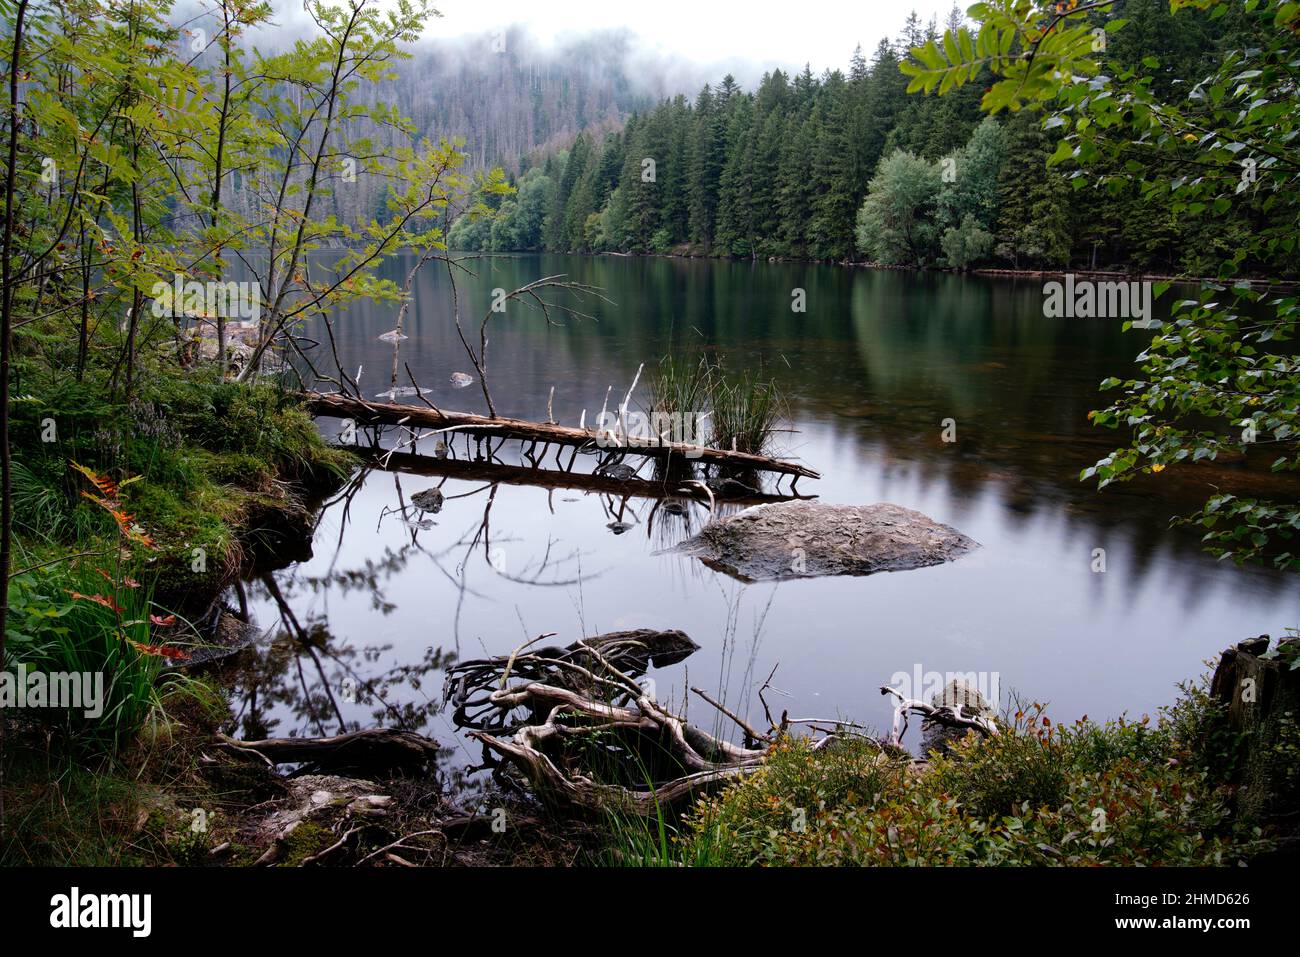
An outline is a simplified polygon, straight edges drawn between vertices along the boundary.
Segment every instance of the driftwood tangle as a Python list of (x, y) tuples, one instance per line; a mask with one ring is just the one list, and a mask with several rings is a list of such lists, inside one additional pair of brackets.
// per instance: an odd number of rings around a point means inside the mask
[[(307, 393), (304, 397), (308, 410), (315, 416), (329, 416), (352, 420), (359, 425), (400, 425), (461, 432), (483, 438), (506, 438), (520, 441), (580, 448), (584, 447), (601, 448), (596, 430), (503, 417), (491, 417), (470, 413), (383, 402), (372, 402), (337, 393)], [(603, 451), (625, 453), (665, 460), (670, 459), (729, 467), (739, 470), (764, 471), (798, 477), (821, 478), (818, 472), (797, 462), (766, 456), (675, 442), (643, 440), (631, 436), (625, 443), (604, 446)]]
[[(536, 795), (555, 807), (587, 812), (613, 808), (625, 813), (651, 814), (683, 804), (754, 772), (765, 764), (772, 747), (795, 725), (804, 725), (822, 736), (811, 745), (817, 750), (845, 737), (866, 738), (842, 722), (832, 720), (773, 718), (764, 705), (769, 731), (759, 731), (699, 689), (690, 689), (743, 731), (744, 743), (740, 745), (694, 726), (656, 700), (653, 693), (634, 679), (650, 667), (681, 661), (697, 647), (684, 633), (643, 631), (610, 633), (559, 647), (535, 648), (541, 638), (523, 645), (512, 654), (458, 664), (447, 672), (444, 700), (454, 706), (453, 721), (483, 744), (490, 763), (520, 772)], [(883, 756), (906, 754), (899, 749), (899, 714), (920, 713), (932, 722), (996, 735), (994, 723), (965, 717), (957, 710), (902, 698), (896, 703), (895, 732), (890, 741), (875, 741)]]
[[(591, 695), (603, 689), (612, 702), (626, 702), (631, 695), (642, 693), (632, 680), (645, 674), (651, 666), (662, 667), (684, 660), (700, 646), (679, 630), (658, 631), (639, 629), (630, 631), (611, 632), (574, 642), (565, 647), (525, 645), (512, 656), (461, 661), (448, 669), (444, 680), (444, 701), (453, 706), (452, 720), (459, 727), (496, 733), (515, 730), (527, 723), (526, 719), (510, 721), (511, 710), (491, 695), (505, 686), (505, 681), (549, 683), (566, 690)], [(612, 683), (605, 679), (616, 674), (620, 680)]]

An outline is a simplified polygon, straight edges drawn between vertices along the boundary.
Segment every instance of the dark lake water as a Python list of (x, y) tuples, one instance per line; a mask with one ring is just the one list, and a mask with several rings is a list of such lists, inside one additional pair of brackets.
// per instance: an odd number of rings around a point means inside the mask
[[(274, 574), (297, 622), (318, 636), (316, 658), (283, 656), (243, 683), (239, 705), (246, 728), (280, 734), (338, 730), (335, 707), (360, 726), (403, 721), (446, 742), (456, 765), (478, 756), (436, 711), (445, 657), (502, 654), (543, 632), (557, 645), (600, 632), (639, 627), (684, 629), (702, 648), (684, 664), (655, 673), (657, 697), (684, 706), (699, 724), (717, 726), (712, 708), (684, 692), (687, 683), (705, 687), (739, 713), (762, 719), (755, 691), (776, 665), (772, 703), (796, 716), (842, 717), (887, 728), (891, 711), (877, 689), (897, 672), (996, 672), (1002, 694), (1046, 702), (1054, 718), (1138, 716), (1174, 699), (1176, 683), (1204, 671), (1203, 661), (1237, 640), (1300, 623), (1295, 584), (1264, 569), (1238, 569), (1201, 553), (1197, 534), (1168, 525), (1204, 497), (1208, 480), (1265, 484), (1272, 479), (1238, 470), (1186, 470), (1099, 493), (1077, 473), (1112, 448), (1113, 433), (1091, 429), (1085, 415), (1105, 403), (1095, 387), (1107, 375), (1128, 375), (1150, 332), (1122, 330), (1119, 320), (1045, 319), (1041, 281), (850, 269), (829, 266), (603, 257), (526, 256), (480, 260), (459, 283), (463, 316), (472, 326), (488, 307), (492, 291), (558, 273), (601, 288), (608, 299), (579, 305), (594, 317), (549, 327), (538, 312), (513, 304), (492, 322), (489, 380), (500, 413), (543, 420), (552, 386), (556, 420), (575, 425), (584, 408), (590, 425), (610, 386), (621, 397), (641, 365), (670, 353), (708, 353), (731, 369), (760, 368), (784, 389), (792, 432), (781, 436), (782, 452), (802, 459), (824, 475), (798, 489), (837, 504), (897, 503), (954, 526), (983, 545), (977, 552), (945, 566), (872, 576), (744, 584), (665, 549), (698, 528), (706, 515), (648, 521), (650, 504), (570, 491), (446, 480), (445, 506), (430, 529), (414, 530), (391, 511), (440, 479), (373, 472), (322, 516), (312, 559)], [(453, 389), (449, 376), (473, 371), (455, 335), (446, 272), (430, 267), (418, 278), (401, 357), (440, 407), (485, 412), (479, 387)], [(396, 307), (369, 305), (337, 320), (338, 351), (370, 397), (387, 388), (393, 349), (376, 337), (394, 326)], [(253, 608), (264, 627), (281, 618), (263, 586), (253, 587)], [(606, 528), (616, 514), (635, 526), (623, 535)], [(806, 313), (790, 309), (795, 288), (806, 290)], [(942, 421), (955, 419), (957, 442), (942, 441)], [(367, 699), (367, 687), (387, 688), (388, 705)], [(396, 262), (388, 275), (400, 284), (408, 266)], [(1105, 572), (1093, 571), (1098, 548), (1105, 549)]]

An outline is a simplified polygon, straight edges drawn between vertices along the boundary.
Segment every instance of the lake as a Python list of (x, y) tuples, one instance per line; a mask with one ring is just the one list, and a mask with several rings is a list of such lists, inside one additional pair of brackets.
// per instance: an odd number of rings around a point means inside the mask
[[(488, 377), (499, 413), (545, 421), (552, 386), (554, 417), (563, 424), (593, 423), (610, 386), (616, 404), (639, 370), (669, 354), (709, 354), (731, 371), (760, 370), (784, 392), (792, 431), (779, 436), (780, 450), (822, 472), (798, 490), (837, 504), (896, 503), (951, 525), (980, 542), (981, 549), (948, 565), (870, 576), (744, 584), (683, 555), (663, 553), (708, 518), (701, 506), (685, 517), (649, 516), (652, 503), (579, 492), (450, 479), (441, 484), (446, 504), (428, 529), (411, 528), (396, 511), (439, 479), (372, 471), (322, 514), (311, 559), (273, 574), (286, 606), (312, 639), (313, 656), (275, 655), (241, 682), (236, 703), (246, 732), (334, 733), (340, 711), (351, 727), (403, 722), (444, 742), (456, 767), (479, 758), (436, 709), (446, 659), (501, 654), (542, 633), (555, 645), (600, 632), (634, 628), (682, 628), (702, 647), (684, 663), (652, 674), (659, 699), (686, 708), (697, 723), (718, 728), (716, 713), (685, 689), (696, 684), (755, 722), (763, 717), (755, 692), (775, 667), (769, 703), (795, 717), (840, 717), (887, 729), (892, 711), (878, 689), (896, 673), (973, 672), (997, 676), (1001, 696), (1048, 703), (1053, 720), (1139, 716), (1173, 700), (1177, 683), (1205, 671), (1204, 662), (1235, 641), (1300, 623), (1295, 582), (1263, 568), (1239, 569), (1202, 553), (1196, 532), (1168, 524), (1204, 499), (1207, 481), (1234, 477), (1233, 469), (1183, 469), (1100, 493), (1077, 474), (1115, 446), (1115, 433), (1091, 428), (1086, 413), (1105, 404), (1096, 387), (1106, 376), (1127, 376), (1151, 332), (1123, 331), (1120, 320), (1043, 318), (1043, 281), (791, 264), (544, 255), (481, 259), (457, 282), (463, 319), (474, 332), (495, 290), (558, 274), (600, 288), (606, 300), (569, 301), (591, 316), (548, 326), (541, 313), (514, 302), (492, 319)], [(447, 272), (433, 265), (418, 276), (400, 355), (436, 406), (486, 412), (479, 386), (454, 388), (450, 375), (474, 372), (455, 334)], [(395, 326), (395, 306), (367, 304), (336, 320), (338, 355), (370, 398), (388, 388), (393, 348), (377, 337)], [(282, 611), (257, 584), (249, 594), (260, 624), (274, 626)], [(411, 262), (398, 260), (385, 273), (400, 285)], [(1236, 469), (1237, 479), (1261, 485), (1275, 480)], [(791, 310), (795, 289), (804, 290), (806, 313)], [(945, 419), (954, 420), (957, 441), (943, 441)], [(328, 345), (315, 353), (322, 368), (331, 366)], [(620, 535), (607, 527), (616, 519), (634, 526)], [(1097, 571), (1096, 549), (1105, 549), (1105, 571)], [(383, 687), (387, 704), (368, 694)]]

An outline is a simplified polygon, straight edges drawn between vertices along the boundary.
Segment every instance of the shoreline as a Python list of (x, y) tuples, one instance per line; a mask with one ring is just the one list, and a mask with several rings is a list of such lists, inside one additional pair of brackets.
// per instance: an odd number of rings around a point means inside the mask
[[(842, 261), (792, 257), (741, 257), (679, 252), (625, 252), (611, 251), (589, 252), (534, 250), (488, 251), (450, 250), (477, 258), (506, 258), (530, 255), (576, 256), (585, 258), (664, 259), (741, 263), (824, 265), (851, 269), (980, 276), (1020, 279), (1056, 279), (1069, 275), (1110, 280), (1165, 282), (1181, 284), (1219, 283), (1228, 287), (1243, 280), (1224, 280), (1207, 276), (1184, 276), (1165, 273), (1128, 272), (1116, 269), (1054, 268), (1021, 269), (986, 267), (962, 270), (939, 266), (895, 266), (869, 261), (846, 260)], [(1292, 279), (1276, 279), (1252, 276), (1244, 278), (1252, 287), (1271, 288), (1300, 288), (1300, 277)]]

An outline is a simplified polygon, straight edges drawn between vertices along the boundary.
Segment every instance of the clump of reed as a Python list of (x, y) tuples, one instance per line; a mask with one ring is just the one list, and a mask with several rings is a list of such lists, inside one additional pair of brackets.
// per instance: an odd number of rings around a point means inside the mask
[(746, 370), (738, 374), (728, 373), (721, 364), (702, 355), (696, 362), (666, 355), (649, 380), (650, 399), (646, 409), (653, 423), (656, 416), (668, 416), (674, 421), (694, 424), (707, 412), (708, 433), (694, 436), (695, 442), (715, 448), (761, 455), (770, 454), (773, 436), (784, 413), (784, 400), (774, 380), (764, 378), (761, 371)]
[(665, 356), (649, 380), (650, 400), (646, 410), (653, 422), (656, 416), (671, 416), (680, 420), (694, 422), (698, 416), (707, 412), (711, 404), (711, 396), (714, 380), (714, 368), (706, 357), (702, 357), (695, 363), (673, 356)]
[(772, 438), (783, 415), (783, 400), (774, 381), (763, 378), (761, 373), (747, 370), (736, 377), (722, 375), (716, 376), (712, 393), (712, 408), (710, 444), (716, 448), (760, 455), (770, 454)]

